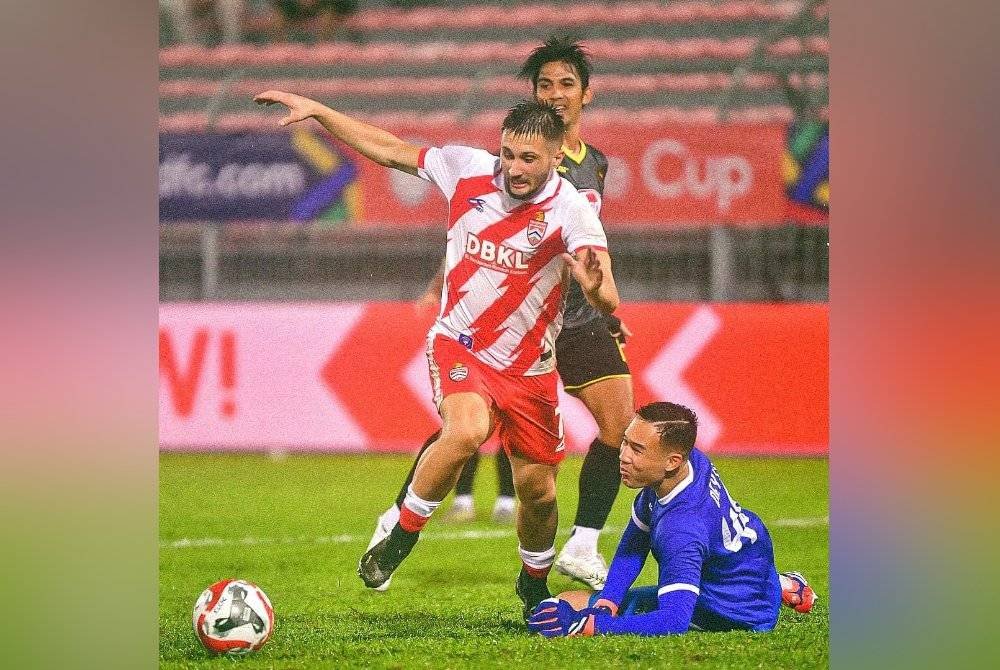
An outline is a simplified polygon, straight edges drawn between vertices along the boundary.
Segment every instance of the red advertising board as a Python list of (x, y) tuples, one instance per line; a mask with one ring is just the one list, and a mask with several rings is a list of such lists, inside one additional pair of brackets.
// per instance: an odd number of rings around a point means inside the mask
[[(785, 216), (787, 201), (781, 169), (786, 129), (783, 124), (671, 125), (629, 124), (625, 122), (595, 126), (586, 138), (608, 155), (609, 165), (601, 217), (607, 228), (635, 225), (654, 226), (685, 224), (704, 225), (721, 222), (744, 223), (777, 223)], [(446, 202), (435, 186), (414, 177), (358, 159), (361, 208), (359, 224), (364, 225), (436, 225), (445, 220)], [(497, 151), (500, 134), (493, 128), (427, 124), (389, 129), (411, 142), (423, 145), (462, 144)]]
[[(405, 303), (207, 304), (161, 304), (159, 413), (161, 449), (235, 450), (412, 451), (440, 424), (432, 405), (423, 344), (430, 320)], [(619, 312), (635, 335), (625, 347), (632, 370), (637, 404), (666, 399), (691, 406), (699, 414), (699, 446), (715, 454), (826, 455), (828, 448), (828, 334), (826, 305), (690, 305), (645, 303), (624, 305)], [(559, 391), (569, 452), (584, 452), (597, 430), (583, 404)]]

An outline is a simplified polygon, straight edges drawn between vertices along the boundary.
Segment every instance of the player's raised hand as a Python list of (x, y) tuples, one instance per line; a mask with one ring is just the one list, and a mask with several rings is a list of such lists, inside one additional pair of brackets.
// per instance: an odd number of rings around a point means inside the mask
[(313, 100), (296, 94), (275, 90), (268, 90), (253, 97), (255, 102), (262, 105), (281, 104), (289, 109), (289, 114), (279, 121), (279, 126), (286, 126), (292, 123), (311, 118), (322, 105)]
[(589, 294), (599, 289), (603, 281), (604, 277), (602, 268), (595, 252), (589, 247), (584, 249), (582, 253), (578, 252), (579, 259), (568, 253), (563, 253), (562, 257), (569, 267), (572, 274), (585, 292)]

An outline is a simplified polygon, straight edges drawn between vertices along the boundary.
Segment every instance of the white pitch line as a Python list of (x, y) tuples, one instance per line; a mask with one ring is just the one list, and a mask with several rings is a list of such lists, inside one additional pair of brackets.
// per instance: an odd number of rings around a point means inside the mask
[(785, 527), (800, 528), (822, 526), (829, 526), (829, 516), (822, 517), (792, 518), (774, 520), (766, 525), (776, 527)]
[[(324, 544), (346, 544), (366, 542), (371, 537), (358, 535), (342, 534), (329, 536), (288, 536), (280, 538), (258, 538), (254, 537), (234, 538), (186, 538), (170, 541), (161, 541), (159, 545), (161, 549), (181, 549), (185, 548), (275, 545)], [(421, 539), (425, 541), (444, 540), (463, 540), (502, 539), (516, 537), (516, 530), (511, 529), (490, 529), (440, 532), (428, 531), (421, 534)], [(606, 531), (612, 532), (619, 529), (612, 527), (605, 527)], [(562, 535), (568, 534), (569, 528), (558, 533)]]
[[(371, 537), (367, 535), (340, 534), (327, 536), (288, 536), (277, 538), (246, 537), (242, 538), (183, 538), (175, 540), (164, 540), (159, 543), (160, 549), (184, 549), (191, 548), (278, 545), (339, 544), (366, 543)], [(456, 531), (428, 531), (421, 534), (421, 539), (425, 541), (440, 541), (498, 539), (514, 538), (517, 534), (513, 528), (487, 529)], [(801, 528), (828, 525), (829, 517), (817, 517), (779, 519), (768, 522), (767, 526)], [(604, 533), (615, 533), (621, 529), (611, 526), (605, 526)], [(570, 529), (564, 529), (557, 534), (566, 536)]]

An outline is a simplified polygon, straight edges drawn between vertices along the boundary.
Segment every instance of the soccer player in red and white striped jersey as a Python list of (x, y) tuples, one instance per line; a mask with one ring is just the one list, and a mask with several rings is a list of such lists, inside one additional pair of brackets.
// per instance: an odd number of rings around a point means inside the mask
[[(554, 341), (562, 323), (563, 251), (573, 253), (587, 247), (605, 253), (607, 244), (603, 227), (584, 197), (553, 170), (537, 188), (527, 175), (512, 176), (505, 186), (500, 175), (501, 159), (481, 150), (455, 146), (422, 150), (419, 159), (418, 175), (437, 184), (449, 199), (448, 237), (445, 267), (444, 304), (431, 332), (468, 343), (474, 357), (494, 369), (510, 374), (534, 376), (555, 370)], [(503, 148), (513, 157), (515, 141)]]
[(563, 158), (564, 122), (553, 108), (538, 102), (523, 102), (512, 109), (502, 124), (500, 157), (466, 147), (422, 148), (405, 142), (382, 129), (357, 121), (308, 98), (280, 91), (266, 91), (254, 99), (261, 104), (281, 103), (290, 109), (281, 126), (315, 117), (335, 137), (371, 160), (427, 179), (439, 187), (449, 201), (445, 288), (441, 311), (428, 336), (428, 359), (435, 401), (443, 421), (441, 435), (421, 457), (393, 532), (366, 552), (359, 563), (359, 576), (372, 589), (384, 584), (413, 548), (426, 521), (455, 484), (463, 464), (498, 427), (501, 445), (509, 453), (520, 506), (516, 522), (522, 568), (515, 585), (526, 615), (549, 594), (546, 581), (555, 556), (554, 540), (557, 523), (554, 476), (564, 453), (563, 429), (557, 401), (554, 343), (561, 327), (564, 292), (569, 272), (579, 284), (588, 302), (604, 313), (613, 313), (619, 302), (604, 231), (588, 200), (555, 171)]

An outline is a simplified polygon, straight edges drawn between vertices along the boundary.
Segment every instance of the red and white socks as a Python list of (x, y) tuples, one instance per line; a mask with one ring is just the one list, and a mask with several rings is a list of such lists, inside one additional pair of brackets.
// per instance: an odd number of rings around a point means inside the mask
[(519, 545), (518, 550), (525, 571), (532, 577), (536, 579), (546, 579), (554, 561), (555, 557), (555, 550), (554, 545), (548, 549), (538, 552), (529, 551)]
[(416, 533), (423, 529), (430, 517), (442, 501), (426, 501), (415, 494), (411, 485), (408, 489), (400, 511), (398, 524), (405, 532)]

